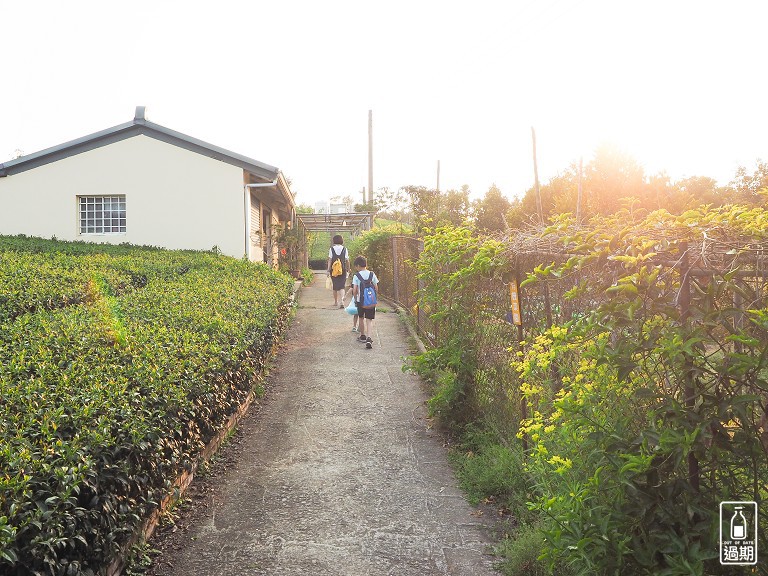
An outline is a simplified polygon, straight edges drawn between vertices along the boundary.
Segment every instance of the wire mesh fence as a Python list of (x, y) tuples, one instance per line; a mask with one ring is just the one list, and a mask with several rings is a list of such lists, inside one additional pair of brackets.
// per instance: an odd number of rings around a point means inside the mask
[[(738, 236), (720, 220), (701, 233), (675, 221), (637, 227), (635, 237), (611, 221), (602, 230), (564, 230), (559, 238), (550, 230), (542, 236), (497, 238), (492, 267), (477, 266), (472, 250), (488, 246), (472, 237), (446, 231), (446, 241), (430, 236), (426, 247), (418, 238), (396, 237), (391, 240), (391, 275), (385, 293), (412, 314), (430, 349), (418, 360), (431, 368), (432, 400), (445, 398), (444, 382), (457, 382), (448, 415), (456, 425), (477, 424), (476, 429), (492, 429), (498, 439), (509, 447), (519, 441), (522, 452), (551, 501), (556, 496), (569, 503), (570, 486), (587, 486), (606, 465), (599, 486), (621, 493), (630, 512), (613, 520), (628, 525), (646, 509), (646, 499), (634, 497), (652, 480), (649, 506), (671, 508), (670, 515), (654, 519), (647, 531), (673, 540), (679, 518), (689, 521), (685, 530), (710, 545), (706, 521), (717, 509), (717, 501), (738, 494), (750, 501), (764, 498), (768, 477), (768, 278), (768, 243), (760, 232)], [(623, 462), (634, 457), (646, 467), (628, 474)], [(573, 521), (590, 523), (588, 509), (573, 511)], [(686, 517), (685, 502), (692, 502), (701, 515)], [(574, 467), (555, 469), (564, 461)], [(557, 479), (568, 470), (568, 481)], [(650, 538), (649, 550), (659, 548)], [(768, 529), (763, 519), (760, 534)], [(434, 289), (442, 281), (447, 289)]]
[[(521, 283), (539, 267), (564, 265), (574, 255), (566, 251), (520, 250), (511, 242), (503, 262), (488, 276), (477, 275), (469, 286), (472, 296), (464, 313), (465, 323), (462, 329), (471, 335), (473, 360), (476, 366), (472, 384), (473, 400), (484, 418), (511, 430), (537, 406), (525, 406), (519, 390), (520, 384), (512, 365), (516, 353), (550, 327), (581, 319), (616, 296), (609, 291), (627, 271), (622, 262), (600, 259), (558, 276), (548, 275), (545, 280), (520, 287)], [(743, 353), (747, 346), (742, 339), (728, 336), (736, 331), (752, 330), (752, 336), (764, 338), (760, 328), (751, 329), (746, 310), (765, 307), (768, 287), (768, 252), (761, 246), (729, 255), (728, 244), (705, 246), (706, 257), (702, 258), (702, 246), (674, 241), (674, 247), (655, 256), (649, 264), (658, 272), (658, 283), (652, 290), (657, 306), (665, 306), (679, 318), (690, 317), (694, 308), (700, 316), (708, 306), (727, 312), (728, 323), (707, 328), (719, 354)], [(439, 346), (447, 336), (431, 317), (436, 311), (420, 302), (419, 294), (432, 279), (428, 273), (419, 276), (417, 263), (425, 245), (420, 238), (396, 236), (391, 238), (391, 258), (388, 266), (380, 266), (384, 295), (392, 299), (411, 314), (419, 330), (432, 347)], [(517, 288), (521, 322), (515, 324), (509, 286)], [(559, 391), (561, 374), (552, 369), (552, 395)], [(640, 338), (629, 328), (613, 338)], [(435, 271), (434, 280), (439, 279), (441, 271)], [(650, 313), (640, 309), (636, 314)], [(697, 316), (696, 323), (705, 321)], [(708, 299), (701, 296), (710, 292)]]
[(385, 284), (384, 295), (390, 298), (407, 311), (413, 318), (421, 334), (434, 345), (435, 337), (435, 328), (430, 318), (429, 311), (419, 305), (418, 294), (420, 285), (416, 263), (424, 247), (423, 239), (407, 236), (392, 236), (391, 241), (391, 281)]

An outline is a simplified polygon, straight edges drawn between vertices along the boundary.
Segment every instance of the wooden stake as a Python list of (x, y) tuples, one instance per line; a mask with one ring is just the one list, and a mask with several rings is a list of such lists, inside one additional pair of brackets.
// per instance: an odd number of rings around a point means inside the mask
[(576, 215), (576, 219), (577, 223), (581, 224), (581, 216), (582, 194), (582, 166), (583, 158), (580, 156), (579, 169), (578, 190), (577, 194)]
[(533, 159), (535, 182), (535, 187), (537, 206), (537, 211), (540, 223), (544, 222), (543, 213), (543, 209), (539, 183), (537, 164), (536, 143), (536, 137), (534, 127), (531, 126), (533, 154)]
[(373, 206), (373, 154), (372, 150), (373, 146), (372, 129), (372, 110), (369, 110), (368, 123), (368, 203)]

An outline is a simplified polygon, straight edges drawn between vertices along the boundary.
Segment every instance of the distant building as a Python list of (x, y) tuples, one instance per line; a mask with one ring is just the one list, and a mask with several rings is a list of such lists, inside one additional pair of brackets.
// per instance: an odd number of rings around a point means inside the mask
[(328, 214), (329, 212), (328, 203), (326, 202), (316, 202), (314, 205), (314, 213), (319, 214)]

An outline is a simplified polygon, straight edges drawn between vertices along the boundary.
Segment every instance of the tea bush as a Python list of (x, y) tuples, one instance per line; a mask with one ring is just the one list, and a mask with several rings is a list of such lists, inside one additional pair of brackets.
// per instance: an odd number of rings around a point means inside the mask
[[(112, 560), (140, 522), (168, 492), (173, 479), (195, 461), (200, 450), (258, 384), (263, 368), (288, 318), (293, 280), (266, 267), (209, 253), (176, 252), (121, 246), (85, 246), (32, 239), (0, 237), (0, 286), (16, 286), (4, 294), (0, 327), (0, 471), (0, 574), (93, 574)], [(31, 279), (28, 291), (21, 278)]]

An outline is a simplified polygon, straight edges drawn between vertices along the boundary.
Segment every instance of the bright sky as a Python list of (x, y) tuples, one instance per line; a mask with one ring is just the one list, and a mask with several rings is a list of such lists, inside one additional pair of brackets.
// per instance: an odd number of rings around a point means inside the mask
[(768, 160), (768, 46), (765, 41), (768, 4), (765, 0), (393, 0), (382, 2), (360, 0), (205, 0), (68, 0), (3, 0), (0, 11), (0, 49), (3, 59), (0, 87), (0, 163), (13, 157), (17, 149), (29, 153), (132, 120), (136, 105), (146, 105), (149, 120), (280, 168), (292, 181), (298, 202), (311, 204), (336, 196), (360, 197), (368, 175), (368, 109), (373, 110), (374, 186), (436, 185), (437, 160), (441, 163), (440, 189), (458, 188), (465, 183), (478, 198), (495, 182), (510, 199), (533, 185), (530, 127), (536, 128), (540, 179), (544, 182), (583, 156), (586, 163), (599, 143), (612, 142), (636, 158), (650, 175), (665, 170), (675, 180), (688, 176), (709, 176), (726, 185), (740, 165), (753, 169), (758, 158)]

